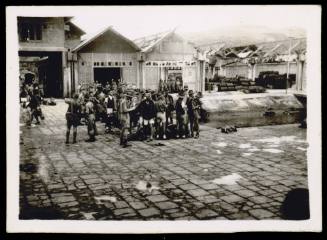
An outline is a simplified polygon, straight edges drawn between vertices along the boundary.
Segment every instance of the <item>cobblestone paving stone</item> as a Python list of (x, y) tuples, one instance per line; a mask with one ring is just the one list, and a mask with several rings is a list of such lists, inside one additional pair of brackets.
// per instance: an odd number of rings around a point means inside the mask
[[(20, 207), (22, 212), (31, 208), (52, 209), (60, 213), (60, 218), (69, 219), (107, 220), (188, 220), (211, 219), (280, 219), (279, 209), (287, 191), (300, 187), (307, 187), (307, 170), (306, 151), (301, 149), (306, 149), (306, 131), (295, 125), (287, 125), (243, 128), (232, 134), (223, 134), (219, 130), (202, 125), (201, 137), (197, 139), (155, 141), (151, 143), (134, 141), (129, 148), (120, 148), (117, 135), (105, 134), (103, 123), (97, 123), (99, 134), (95, 143), (84, 142), (87, 138), (86, 126), (78, 127), (78, 144), (64, 145), (66, 104), (59, 99), (57, 106), (43, 106), (45, 120), (39, 125), (28, 128), (21, 124), (20, 149)], [(236, 173), (242, 177), (234, 185), (218, 185), (211, 181)], [(152, 186), (144, 190), (138, 187), (139, 181), (149, 182)], [(283, 151), (278, 153), (262, 151), (265, 149), (277, 149)], [(160, 141), (164, 146), (155, 146)], [(283, 141), (269, 141), (273, 138)]]

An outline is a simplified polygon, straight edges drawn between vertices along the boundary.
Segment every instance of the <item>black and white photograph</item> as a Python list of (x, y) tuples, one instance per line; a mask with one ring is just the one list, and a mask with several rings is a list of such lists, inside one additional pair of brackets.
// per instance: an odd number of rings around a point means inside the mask
[(227, 232), (232, 231), (321, 231), (321, 71), (321, 7), (317, 5), (268, 5), (132, 6), (12, 6), (6, 8), (7, 70), (6, 80), (7, 122), (7, 231), (12, 232), (125, 233)]

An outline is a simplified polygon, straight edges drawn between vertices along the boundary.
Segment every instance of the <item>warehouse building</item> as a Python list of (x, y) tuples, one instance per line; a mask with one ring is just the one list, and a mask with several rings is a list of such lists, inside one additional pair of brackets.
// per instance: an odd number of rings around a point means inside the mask
[(208, 58), (206, 62), (206, 79), (212, 79), (215, 74), (229, 78), (237, 76), (253, 79), (258, 78), (260, 73), (269, 71), (281, 74), (294, 75), (296, 76), (296, 84), (292, 87), (296, 90), (301, 91), (306, 91), (306, 63), (305, 59), (306, 47), (306, 41), (305, 37), (300, 39), (297, 39), (282, 41), (259, 43), (259, 44), (236, 47), (226, 47), (226, 44), (220, 43), (214, 46), (210, 46), (205, 49), (201, 49), (207, 52), (206, 53)]
[(173, 31), (168, 31), (137, 39), (132, 41), (123, 36), (111, 27), (109, 27), (94, 35), (81, 43), (72, 50), (77, 60), (77, 77), (79, 85), (90, 84), (96, 81), (103, 84), (120, 79), (128, 85), (136, 88), (145, 89), (158, 89), (160, 79), (165, 80), (178, 78), (183, 85), (188, 85), (189, 89), (197, 90), (199, 91), (204, 90), (204, 58), (196, 48)]

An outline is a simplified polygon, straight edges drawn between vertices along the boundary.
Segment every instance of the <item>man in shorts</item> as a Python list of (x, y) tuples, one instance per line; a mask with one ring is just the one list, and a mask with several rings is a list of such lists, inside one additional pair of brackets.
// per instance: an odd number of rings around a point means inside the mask
[(81, 109), (81, 106), (78, 100), (78, 94), (74, 94), (73, 99), (65, 99), (65, 103), (69, 104), (66, 114), (67, 127), (66, 134), (66, 144), (69, 144), (69, 140), (70, 132), (71, 127), (73, 126), (73, 144), (76, 143), (77, 131), (77, 126), (78, 126), (80, 121), (79, 117)]
[(89, 139), (85, 141), (89, 142), (93, 142), (96, 140), (95, 137), (95, 136), (97, 132), (95, 120), (94, 100), (92, 96), (91, 99), (87, 93), (84, 97), (86, 102), (85, 109), (86, 118), (87, 122), (87, 126), (89, 138)]
[(157, 134), (156, 138), (158, 139), (159, 137), (159, 133), (161, 128), (163, 132), (163, 139), (166, 139), (166, 113), (167, 107), (166, 103), (165, 98), (164, 96), (160, 94), (158, 97), (158, 101), (155, 103), (156, 107), (156, 112), (157, 128), (156, 132)]
[(152, 99), (151, 98), (151, 93), (149, 92), (148, 91), (145, 95), (145, 99), (140, 103), (139, 107), (140, 115), (141, 115), (140, 120), (143, 124), (144, 129), (148, 129), (149, 131), (150, 137), (149, 141), (152, 141), (153, 139), (154, 130), (153, 127), (155, 122), (156, 112), (155, 105)]
[(186, 100), (184, 91), (180, 91), (178, 96), (178, 100), (176, 102), (176, 111), (177, 129), (178, 133), (176, 137), (179, 138), (179, 136), (182, 136), (182, 138), (185, 138), (187, 133), (188, 133), (188, 118)]

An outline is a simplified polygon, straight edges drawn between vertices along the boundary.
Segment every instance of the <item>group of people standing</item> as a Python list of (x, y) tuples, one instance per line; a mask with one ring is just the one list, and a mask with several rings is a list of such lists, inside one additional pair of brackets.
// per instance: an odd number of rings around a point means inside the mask
[(199, 138), (199, 121), (201, 117), (201, 92), (195, 94), (185, 86), (178, 94), (178, 99), (174, 101), (173, 96), (167, 91), (154, 91), (148, 90), (144, 91), (137, 89), (127, 89), (125, 84), (119, 81), (116, 85), (112, 84), (108, 87), (95, 83), (94, 86), (87, 88), (81, 88), (79, 94), (75, 94), (73, 98), (64, 100), (69, 105), (66, 115), (67, 124), (66, 143), (69, 143), (70, 130), (73, 126), (73, 143), (76, 143), (77, 128), (84, 119), (87, 126), (89, 138), (87, 141), (95, 141), (98, 133), (97, 129), (96, 122), (100, 121), (105, 124), (106, 133), (112, 133), (114, 128), (120, 128), (120, 145), (127, 148), (129, 137), (135, 132), (143, 140), (152, 141), (155, 139), (167, 139), (169, 131), (169, 137), (183, 138), (190, 137)]
[(159, 84), (158, 88), (160, 92), (164, 92), (167, 91), (170, 93), (179, 93), (182, 89), (183, 91), (183, 85), (182, 80), (180, 77), (170, 78), (170, 77), (166, 80), (159, 79)]

